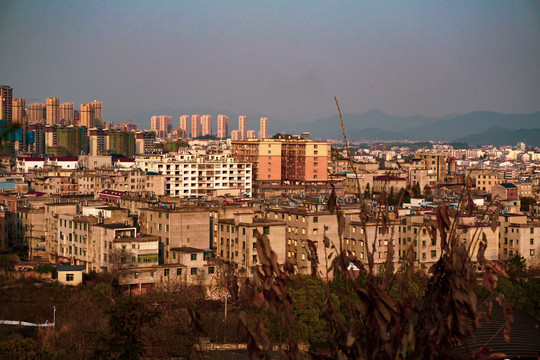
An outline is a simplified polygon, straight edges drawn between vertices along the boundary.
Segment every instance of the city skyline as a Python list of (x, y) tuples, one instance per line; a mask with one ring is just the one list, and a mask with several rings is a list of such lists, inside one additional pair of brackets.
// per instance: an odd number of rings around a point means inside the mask
[[(14, 89), (14, 98), (44, 98), (53, 96), (76, 103), (86, 103), (87, 99), (98, 98), (106, 102), (107, 114), (104, 120), (118, 123), (141, 111), (152, 111), (163, 106), (190, 107), (210, 107), (248, 115), (263, 114), (277, 121), (305, 122), (336, 114), (333, 96), (337, 96), (346, 113), (363, 113), (371, 109), (378, 109), (389, 114), (438, 116), (482, 110), (510, 113), (531, 113), (540, 110), (536, 100), (540, 93), (540, 74), (537, 69), (540, 58), (540, 6), (533, 3), (503, 1), (495, 3), (487, 1), (417, 4), (378, 2), (373, 4), (355, 3), (310, 4), (302, 1), (286, 4), (223, 3), (210, 5), (164, 2), (156, 6), (150, 2), (132, 2), (129, 7), (119, 3), (54, 3), (38, 2), (7, 2), (0, 17), (0, 29), (5, 36), (0, 41), (4, 50), (0, 55), (0, 80)], [(52, 40), (58, 45), (53, 47), (44, 46)], [(32, 56), (37, 48), (40, 57)]]

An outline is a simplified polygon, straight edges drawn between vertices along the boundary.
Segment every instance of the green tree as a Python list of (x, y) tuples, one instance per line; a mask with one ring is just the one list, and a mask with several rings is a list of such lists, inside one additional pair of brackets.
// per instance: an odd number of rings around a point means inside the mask
[(393, 205), (397, 206), (400, 205), (404, 203), (410, 203), (411, 199), (411, 197), (408, 191), (407, 191), (403, 188), (401, 188), (398, 195), (396, 203)]
[(12, 253), (8, 253), (0, 255), (0, 268), (2, 268), (6, 274), (7, 274), (9, 270), (13, 270), (15, 264), (19, 261), (19, 257), (16, 254)]
[[(325, 296), (324, 284), (320, 279), (302, 275), (298, 275), (292, 278), (292, 283), (289, 292), (293, 300), (293, 312), (295, 316), (295, 320), (289, 324), (289, 329), (283, 329), (279, 328), (279, 321), (273, 313), (269, 310), (264, 311), (264, 317), (271, 333), (272, 338), (276, 341), (287, 338), (286, 332), (290, 331), (291, 337), (294, 341), (299, 342), (303, 340), (307, 341), (311, 349), (317, 349), (324, 348), (328, 340), (328, 334), (326, 330), (326, 321), (322, 315), (323, 300)], [(336, 295), (332, 293), (332, 298), (335, 305), (339, 308), (340, 301)]]
[(525, 258), (517, 254), (509, 259), (507, 266), (507, 273), (510, 279), (514, 282), (516, 282), (524, 277), (526, 273), (526, 262)]
[(421, 191), (419, 183), (414, 183), (416, 184), (412, 185), (411, 189), (413, 192), (415, 198), (417, 198), (421, 196)]
[(520, 197), (520, 211), (525, 212), (530, 211), (530, 205), (532, 205), (536, 203), (536, 201), (534, 198), (530, 197)]
[(42, 347), (39, 342), (32, 338), (26, 338), (19, 334), (12, 334), (4, 337), (0, 340), (0, 360), (9, 360), (13, 359), (28, 360), (54, 359), (65, 358), (67, 354), (61, 350), (54, 350), (46, 347)]
[(388, 194), (387, 200), (387, 204), (391, 206), (395, 205), (396, 201), (397, 201), (396, 198), (394, 187), (390, 187), (390, 190)]
[(423, 194), (427, 201), (428, 200), (432, 200), (433, 198), (433, 192), (431, 188), (431, 187), (428, 186), (430, 185), (426, 185), (423, 190)]
[(53, 273), (55, 269), (54, 268), (51, 263), (44, 263), (36, 266), (34, 270), (39, 273), (45, 273), (43, 274), (49, 273)]
[(371, 196), (370, 185), (371, 184), (367, 183), (365, 188), (364, 193), (363, 195), (365, 199), (371, 199)]
[(128, 296), (120, 298), (108, 313), (110, 317), (109, 320), (110, 333), (108, 337), (102, 340), (106, 347), (97, 350), (97, 357), (104, 356), (113, 359), (140, 359), (144, 354), (144, 350), (146, 339), (144, 332), (145, 326), (150, 325), (156, 320), (158, 313), (154, 308), (147, 305), (140, 298)]

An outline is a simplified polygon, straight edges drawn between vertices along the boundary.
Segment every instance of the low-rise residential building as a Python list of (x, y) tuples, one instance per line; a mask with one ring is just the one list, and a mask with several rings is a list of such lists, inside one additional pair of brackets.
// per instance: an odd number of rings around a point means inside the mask
[[(332, 261), (326, 258), (327, 250), (325, 243), (325, 236), (339, 249), (339, 229), (338, 218), (336, 214), (331, 214), (327, 209), (325, 204), (320, 203), (306, 206), (274, 208), (266, 209), (268, 219), (285, 222), (286, 226), (286, 232), (284, 241), (286, 242), (286, 258), (291, 264), (296, 265), (300, 273), (310, 273), (311, 267), (309, 242), (311, 241), (315, 248), (320, 261), (317, 270), (325, 277), (327, 276), (326, 265)], [(345, 230), (347, 224), (356, 216), (360, 213), (357, 209), (348, 210), (341, 210), (345, 222), (342, 237), (347, 237)], [(360, 253), (359, 248), (350, 247), (351, 250)]]
[(513, 201), (519, 199), (518, 188), (517, 186), (511, 183), (500, 183), (492, 188), (492, 197), (494, 200), (505, 201)]
[(534, 190), (534, 186), (532, 181), (525, 181), (521, 182), (516, 182), (515, 185), (517, 186), (518, 190), (518, 196), (521, 197), (536, 197), (536, 194)]
[(58, 280), (61, 284), (75, 286), (82, 284), (83, 280), (83, 273), (85, 270), (85, 266), (81, 265), (57, 265)]
[(485, 191), (491, 193), (494, 186), (495, 186), (503, 182), (503, 180), (496, 172), (488, 171), (481, 170), (483, 171), (478, 171), (473, 173), (474, 179), (473, 177), (474, 184), (477, 189)]
[(500, 217), (500, 249), (499, 254), (501, 260), (507, 260), (516, 255), (522, 256), (529, 262), (540, 254), (540, 223), (538, 220), (534, 221), (530, 221), (526, 215), (518, 214), (506, 214)]
[(141, 232), (158, 237), (160, 244), (160, 263), (164, 264), (177, 263), (176, 253), (170, 249), (184, 247), (204, 249), (210, 249), (210, 231), (211, 227), (210, 218), (210, 209), (206, 207), (188, 206), (177, 207), (174, 203), (167, 206), (161, 204), (157, 204), (152, 207), (145, 209), (140, 209), (139, 214), (139, 223)]
[(393, 187), (396, 194), (402, 188), (407, 188), (407, 179), (403, 177), (395, 176), (377, 176), (373, 178), (373, 193), (382, 193), (384, 189), (384, 191), (388, 194)]
[(249, 213), (237, 213), (231, 218), (220, 218), (217, 224), (217, 233), (215, 237), (212, 246), (216, 258), (231, 262), (238, 264), (240, 274), (251, 277), (259, 263), (257, 251), (257, 238), (258, 234), (267, 236), (273, 251), (277, 253), (277, 260), (279, 264), (284, 264), (287, 259), (286, 253), (285, 231), (286, 227), (284, 221), (259, 217)]

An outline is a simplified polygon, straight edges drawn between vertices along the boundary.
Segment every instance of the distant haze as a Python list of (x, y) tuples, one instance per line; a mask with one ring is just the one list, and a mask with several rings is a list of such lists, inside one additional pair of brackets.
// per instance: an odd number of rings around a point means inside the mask
[[(0, 12), (0, 83), (14, 87), (14, 97), (33, 98), (59, 97), (61, 102), (73, 101), (76, 105), (96, 99), (103, 101), (104, 120), (118, 123), (139, 113), (166, 107), (181, 109), (204, 108), (223, 109), (235, 114), (264, 114), (277, 124), (281, 122), (292, 126), (337, 114), (333, 97), (337, 95), (344, 113), (362, 114), (374, 109), (404, 117), (420, 114), (430, 117), (440, 117), (454, 113), (465, 114), (476, 111), (529, 114), (540, 111), (540, 3), (533, 1), (429, 1), (423, 2), (365, 1), (229, 1), (25, 1), (5, 0)], [(248, 127), (258, 129), (258, 118), (248, 119)], [(237, 127), (237, 119), (231, 119), (231, 128)], [(172, 127), (179, 126), (177, 117)]]

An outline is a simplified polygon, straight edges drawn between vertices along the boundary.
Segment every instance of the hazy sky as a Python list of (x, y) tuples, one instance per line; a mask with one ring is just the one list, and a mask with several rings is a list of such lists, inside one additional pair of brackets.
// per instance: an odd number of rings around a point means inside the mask
[(59, 97), (60, 101), (87, 102), (97, 99), (103, 101), (105, 120), (120, 121), (139, 111), (150, 111), (165, 106), (183, 108), (208, 107), (246, 114), (262, 113), (283, 121), (304, 121), (336, 114), (333, 96), (337, 96), (344, 113), (361, 113), (375, 108), (394, 115), (424, 114), (436, 116), (480, 110), (489, 110), (510, 113), (530, 113), (540, 110), (540, 6), (538, 1), (314, 1), (177, 1), (37, 1), (3, 0), (0, 11), (0, 83), (14, 87), (14, 97), (33, 98)]

